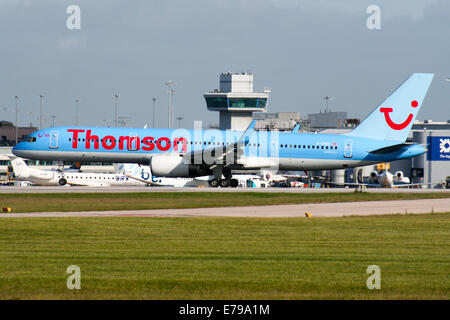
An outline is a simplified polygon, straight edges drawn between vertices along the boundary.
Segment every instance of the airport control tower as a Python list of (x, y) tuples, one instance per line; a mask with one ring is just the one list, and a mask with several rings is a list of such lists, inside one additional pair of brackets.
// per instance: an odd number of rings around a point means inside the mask
[(221, 130), (231, 129), (232, 130), (245, 130), (251, 122), (253, 112), (266, 112), (267, 109), (270, 90), (266, 89), (262, 92), (253, 92), (253, 74), (247, 72), (239, 73), (232, 73), (229, 72), (220, 74), (220, 88), (208, 93), (203, 94), (209, 111), (220, 111), (220, 119), (219, 126)]

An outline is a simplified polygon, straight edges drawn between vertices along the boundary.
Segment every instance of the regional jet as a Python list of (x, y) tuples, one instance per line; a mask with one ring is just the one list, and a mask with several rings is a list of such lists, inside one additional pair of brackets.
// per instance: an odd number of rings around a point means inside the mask
[(118, 173), (114, 174), (102, 173), (88, 173), (73, 171), (64, 172), (57, 170), (44, 170), (28, 167), (24, 160), (18, 157), (10, 157), (15, 179), (19, 181), (28, 181), (35, 185), (52, 186), (62, 186), (66, 185), (77, 186), (105, 187), (112, 186), (135, 185), (145, 186), (145, 183), (134, 180), (123, 174)]

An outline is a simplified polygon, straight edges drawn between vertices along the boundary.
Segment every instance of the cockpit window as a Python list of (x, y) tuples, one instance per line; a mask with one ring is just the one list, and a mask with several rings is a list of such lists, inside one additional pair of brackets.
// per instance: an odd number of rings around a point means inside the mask
[(36, 142), (36, 137), (33, 137), (29, 136), (25, 138), (24, 141), (27, 142)]

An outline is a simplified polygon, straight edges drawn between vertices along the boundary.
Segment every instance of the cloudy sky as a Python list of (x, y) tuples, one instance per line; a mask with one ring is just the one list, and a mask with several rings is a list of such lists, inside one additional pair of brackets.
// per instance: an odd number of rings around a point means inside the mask
[[(418, 119), (450, 120), (450, 83), (443, 80), (450, 76), (450, 0), (344, 0), (132, 0), (0, 0), (0, 119), (14, 121), (14, 95), (20, 96), (19, 125), (38, 124), (39, 94), (44, 95), (44, 116), (50, 125), (52, 115), (56, 116), (56, 125), (73, 125), (75, 121), (74, 98), (80, 97), (80, 125), (104, 126), (114, 119), (113, 93), (119, 93), (119, 115), (130, 117), (132, 126), (150, 125), (152, 120), (152, 96), (157, 98), (156, 122), (159, 127), (167, 127), (167, 89), (163, 83), (170, 79), (176, 83), (174, 102), (175, 116), (183, 117), (182, 126), (190, 128), (194, 120), (203, 120), (204, 124), (218, 123), (218, 113), (207, 112), (202, 94), (219, 86), (219, 73), (226, 71), (238, 72), (252, 70), (255, 78), (255, 89), (261, 90), (266, 86), (272, 89), (269, 112), (298, 111), (303, 117), (325, 109), (324, 95), (335, 97), (330, 103), (332, 111), (348, 111), (350, 117), (364, 117), (394, 89), (414, 72), (432, 72), (436, 75)], [(77, 4), (81, 10), (81, 30), (71, 30), (66, 27), (67, 7)], [(368, 30), (366, 22), (370, 15), (366, 11), (369, 5), (378, 5), (381, 10), (381, 30)]]

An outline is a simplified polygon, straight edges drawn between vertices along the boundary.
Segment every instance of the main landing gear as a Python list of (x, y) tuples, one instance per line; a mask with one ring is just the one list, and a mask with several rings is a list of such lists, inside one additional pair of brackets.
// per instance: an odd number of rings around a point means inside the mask
[(215, 188), (220, 186), (222, 188), (230, 187), (234, 188), (238, 186), (239, 183), (237, 179), (217, 179), (215, 178), (209, 181), (210, 188), (211, 187)]

